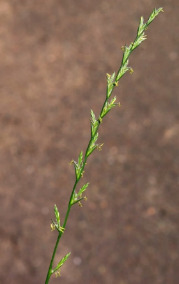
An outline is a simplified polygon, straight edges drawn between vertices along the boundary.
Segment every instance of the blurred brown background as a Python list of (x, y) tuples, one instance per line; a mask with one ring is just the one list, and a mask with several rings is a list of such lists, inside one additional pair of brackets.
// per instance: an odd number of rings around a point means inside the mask
[(51, 283), (122, 284), (179, 284), (179, 208), (179, 200), (177, 171), (178, 161), (177, 157), (179, 133), (178, 122), (177, 88), (178, 82), (178, 0), (157, 1), (103, 0), (49, 0), (12, 0), (6, 1), (0, 0), (0, 122), (1, 126), (0, 149), (0, 283), (17, 284), (44, 283), (45, 278), (56, 236), (49, 230), (55, 202), (58, 206), (63, 220), (74, 179), (73, 168), (69, 166), (69, 160), (76, 159), (81, 149), (85, 150), (89, 137), (89, 119), (91, 107), (98, 115), (104, 99), (106, 83), (105, 74), (118, 70), (122, 55), (121, 46), (129, 43), (134, 39), (140, 16), (148, 17), (154, 7), (164, 6), (165, 13), (160, 15), (152, 24), (147, 32), (148, 39), (131, 56), (130, 64), (134, 69), (134, 74), (124, 77), (115, 92), (122, 106), (113, 110), (103, 121), (99, 141), (104, 144), (102, 152), (96, 152), (89, 160), (83, 182), (91, 182), (87, 194), (88, 199), (83, 208), (73, 207), (67, 228), (57, 255), (59, 259), (71, 250), (71, 257), (62, 269), (62, 278), (53, 278)]

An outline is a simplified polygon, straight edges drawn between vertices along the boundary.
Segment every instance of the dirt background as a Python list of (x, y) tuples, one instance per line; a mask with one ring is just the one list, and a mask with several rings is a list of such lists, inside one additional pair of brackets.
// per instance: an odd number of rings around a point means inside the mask
[(134, 39), (140, 16), (148, 17), (154, 7), (164, 6), (165, 13), (159, 16), (147, 31), (148, 39), (131, 57), (130, 64), (135, 71), (132, 76), (128, 74), (121, 82), (115, 92), (122, 107), (114, 109), (103, 121), (99, 141), (104, 144), (102, 152), (96, 152), (89, 160), (83, 182), (91, 182), (87, 194), (88, 200), (81, 209), (77, 206), (73, 208), (64, 237), (57, 253), (58, 260), (71, 250), (71, 257), (62, 269), (62, 278), (52, 279), (50, 283), (81, 284), (179, 284), (179, 196), (177, 172), (178, 168), (178, 143), (179, 139), (177, 90), (179, 70), (178, 65), (179, 4), (177, 0), (157, 1), (141, 0), (135, 1), (123, 0), (49, 0), (12, 0), (6, 1), (0, 0), (0, 7), (0, 187), (0, 283), (15, 284), (44, 283), (52, 251), (57, 234), (50, 231), (50, 223), (53, 216), (53, 204), (57, 203), (63, 220), (74, 179), (74, 172), (68, 161), (76, 159), (81, 149), (85, 150), (89, 137), (89, 119), (91, 107), (97, 115), (104, 100), (106, 83), (105, 74), (118, 70), (122, 54), (120, 47)]

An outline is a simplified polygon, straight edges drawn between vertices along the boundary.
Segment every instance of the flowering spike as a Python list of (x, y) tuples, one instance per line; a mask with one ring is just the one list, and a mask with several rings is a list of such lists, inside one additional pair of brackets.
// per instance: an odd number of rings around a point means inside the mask
[(59, 241), (65, 229), (68, 218), (72, 205), (78, 203), (79, 206), (82, 207), (81, 201), (87, 199), (86, 196), (83, 196), (83, 192), (87, 189), (88, 184), (84, 185), (77, 193), (76, 188), (78, 183), (82, 177), (87, 160), (89, 156), (96, 148), (100, 150), (103, 144), (98, 145), (96, 143), (98, 139), (98, 129), (103, 117), (114, 107), (118, 104), (120, 107), (120, 103), (116, 104), (116, 97), (112, 98), (109, 102), (109, 99), (114, 89), (118, 84), (119, 79), (128, 71), (131, 73), (134, 72), (132, 68), (128, 66), (129, 62), (129, 57), (133, 50), (139, 46), (146, 38), (145, 32), (149, 25), (160, 12), (164, 12), (162, 8), (154, 9), (149, 18), (145, 24), (143, 17), (141, 17), (137, 31), (137, 35), (135, 39), (129, 46), (125, 45), (122, 49), (123, 51), (123, 55), (121, 65), (116, 75), (115, 76), (115, 71), (112, 75), (106, 74), (107, 84), (106, 93), (106, 97), (104, 102), (98, 119), (97, 120), (93, 111), (91, 109), (91, 134), (89, 142), (85, 153), (83, 158), (83, 152), (81, 151), (78, 158), (78, 160), (76, 163), (73, 159), (70, 163), (74, 165), (75, 170), (76, 178), (69, 201), (64, 223), (64, 227), (60, 227), (60, 215), (56, 205), (54, 206), (54, 210), (56, 219), (54, 222), (52, 219), (51, 230), (56, 229), (59, 233), (54, 250), (52, 256), (47, 275), (45, 283), (49, 283), (49, 279), (54, 272), (57, 277), (60, 276), (60, 268), (69, 257), (70, 253), (60, 260), (55, 269), (52, 269), (53, 264), (54, 260), (56, 254)]

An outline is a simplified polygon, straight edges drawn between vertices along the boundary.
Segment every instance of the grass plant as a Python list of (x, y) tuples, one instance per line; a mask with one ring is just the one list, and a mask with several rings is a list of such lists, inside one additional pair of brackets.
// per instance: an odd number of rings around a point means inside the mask
[(154, 9), (146, 22), (145, 23), (143, 17), (140, 18), (139, 26), (138, 27), (136, 36), (133, 42), (131, 42), (129, 46), (126, 45), (122, 47), (123, 54), (121, 64), (116, 74), (115, 71), (112, 75), (106, 74), (107, 83), (105, 99), (100, 112), (99, 116), (96, 117), (95, 113), (91, 109), (91, 118), (90, 122), (91, 126), (90, 137), (89, 142), (84, 153), (81, 151), (78, 157), (77, 161), (72, 160), (71, 163), (74, 167), (75, 177), (74, 185), (69, 199), (66, 214), (62, 225), (61, 223), (60, 216), (58, 209), (55, 204), (54, 207), (55, 220), (53, 220), (51, 226), (51, 230), (57, 230), (57, 238), (52, 255), (46, 277), (45, 284), (48, 284), (50, 280), (52, 275), (60, 276), (60, 270), (62, 266), (70, 256), (70, 253), (66, 254), (58, 263), (54, 268), (53, 266), (55, 257), (61, 238), (65, 233), (65, 231), (70, 212), (73, 206), (77, 204), (82, 207), (82, 202), (86, 199), (85, 192), (89, 184), (89, 183), (84, 184), (81, 188), (78, 188), (78, 184), (83, 176), (85, 167), (88, 159), (91, 154), (96, 150), (101, 150), (103, 144), (98, 144), (98, 131), (103, 119), (111, 110), (113, 108), (121, 105), (116, 102), (116, 96), (112, 97), (113, 90), (118, 86), (119, 81), (125, 74), (127, 72), (133, 73), (133, 69), (129, 65), (129, 58), (131, 54), (146, 38), (145, 32), (149, 26), (156, 17), (164, 9), (160, 8), (158, 9)]

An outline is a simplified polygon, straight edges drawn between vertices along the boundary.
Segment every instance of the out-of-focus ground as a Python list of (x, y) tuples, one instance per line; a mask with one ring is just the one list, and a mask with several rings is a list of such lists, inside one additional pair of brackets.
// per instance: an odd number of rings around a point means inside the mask
[(140, 16), (148, 17), (154, 7), (164, 6), (165, 13), (160, 15), (152, 24), (147, 32), (148, 38), (131, 57), (130, 64), (135, 70), (133, 75), (128, 74), (121, 82), (115, 93), (121, 103), (121, 108), (114, 109), (103, 121), (99, 141), (104, 144), (102, 152), (96, 152), (89, 160), (83, 182), (91, 182), (87, 194), (88, 200), (81, 209), (78, 205), (72, 209), (68, 225), (57, 255), (58, 260), (71, 250), (71, 257), (62, 269), (62, 278), (53, 278), (51, 283), (77, 284), (179, 284), (179, 181), (177, 177), (179, 132), (178, 123), (178, 96), (177, 92), (179, 71), (178, 64), (179, 53), (178, 46), (178, 16), (179, 8), (177, 0), (170, 1), (90, 0), (50, 0), (6, 1), (0, 0), (0, 190), (0, 284), (38, 284), (44, 282), (56, 236), (55, 232), (50, 232), (50, 224), (53, 217), (53, 205), (57, 203), (63, 220), (74, 179), (73, 167), (68, 164), (71, 159), (76, 159), (80, 151), (85, 149), (88, 142), (90, 128), (89, 119), (91, 107), (97, 115), (104, 100), (106, 83), (105, 74), (118, 70), (122, 54), (121, 46), (129, 43), (134, 39)]

